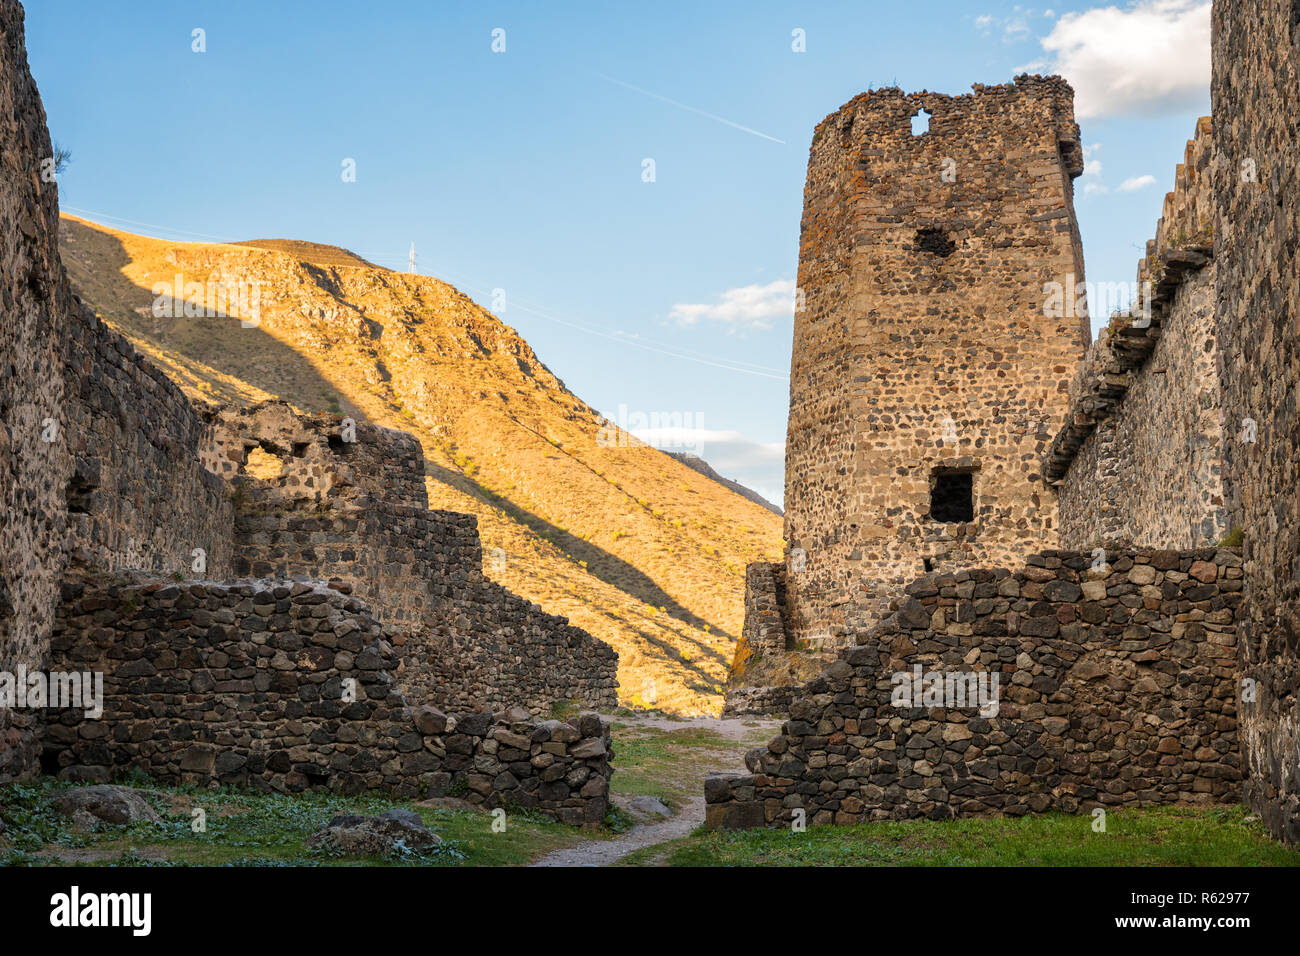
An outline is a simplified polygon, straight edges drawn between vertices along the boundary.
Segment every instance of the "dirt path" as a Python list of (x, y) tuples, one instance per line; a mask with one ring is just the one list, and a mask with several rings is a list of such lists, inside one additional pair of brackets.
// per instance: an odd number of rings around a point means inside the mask
[[(704, 822), (705, 810), (703, 795), (704, 776), (712, 772), (745, 772), (744, 753), (761, 738), (770, 737), (779, 726), (780, 721), (750, 718), (733, 719), (699, 718), (690, 720), (650, 717), (620, 718), (616, 721), (626, 725), (628, 734), (650, 731), (669, 735), (665, 740), (672, 742), (671, 735), (705, 731), (722, 738), (722, 747), (695, 747), (681, 757), (680, 764), (663, 770), (662, 782), (674, 792), (675, 815), (661, 822), (642, 822), (614, 839), (589, 841), (551, 852), (530, 864), (538, 867), (607, 866), (636, 851), (688, 835)], [(615, 736), (615, 790), (617, 786), (619, 739)], [(626, 802), (630, 794), (616, 794)]]
[(530, 864), (539, 867), (592, 866), (608, 866), (637, 850), (688, 835), (704, 821), (704, 801), (702, 795), (690, 800), (676, 816), (662, 823), (636, 826), (626, 833), (612, 840), (591, 841), (553, 852)]

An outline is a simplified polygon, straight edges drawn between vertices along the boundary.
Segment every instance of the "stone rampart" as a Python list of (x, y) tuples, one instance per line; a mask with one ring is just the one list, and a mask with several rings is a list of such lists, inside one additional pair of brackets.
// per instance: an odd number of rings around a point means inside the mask
[(1091, 554), (1051, 552), (1033, 556), (1021, 571), (976, 570), (926, 576), (913, 582), (888, 616), (797, 695), (780, 735), (747, 756), (748, 775), (715, 775), (706, 780), (707, 822), (714, 827), (788, 826), (801, 813), (808, 824), (1003, 814), (1176, 803), (1232, 802), (1240, 799), (1242, 770), (1237, 740), (1238, 690), (1234, 615), (1242, 596), (1241, 557), (1231, 548), (1180, 552), (1126, 552), (1095, 568)]

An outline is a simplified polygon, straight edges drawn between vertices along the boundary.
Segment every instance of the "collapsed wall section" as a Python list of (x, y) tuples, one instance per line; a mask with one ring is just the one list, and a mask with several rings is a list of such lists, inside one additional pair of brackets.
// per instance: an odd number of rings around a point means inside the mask
[(617, 654), (605, 643), (488, 580), (482, 573), (482, 550), (475, 516), (426, 508), (421, 444), (410, 434), (324, 417), (299, 415), (280, 402), (245, 409), (223, 408), (207, 412), (215, 428), (205, 460), (235, 483), (235, 572), (239, 576), (336, 580), (375, 610), (400, 650), (402, 663), (395, 676), (409, 699), (449, 708), (478, 710), (520, 705), (540, 714), (567, 702), (595, 709), (617, 706)]
[(72, 578), (66, 583), (53, 642), (53, 667), (69, 672), (97, 671), (104, 674), (104, 714), (93, 720), (74, 710), (56, 712), (45, 733), (46, 760), (63, 780), (104, 780), (135, 767), (162, 781), (208, 786), (228, 784), (291, 792), (324, 788), (351, 794), (376, 790), (407, 798), (455, 793), (483, 806), (535, 808), (570, 824), (600, 825), (607, 811), (611, 753), (609, 725), (590, 712), (566, 721), (536, 721), (519, 708), (495, 713), (448, 714), (428, 706), (409, 707), (391, 675), (400, 659), (387, 634), (360, 600), (318, 583), (278, 581), (168, 582), (137, 575)]
[(785, 631), (787, 573), (784, 564), (756, 561), (746, 567), (745, 615), (743, 629), (729, 673), (723, 712), (724, 717), (785, 713), (801, 684), (816, 673), (804, 674), (817, 666), (814, 660), (797, 648)]
[(1191, 551), (1124, 552), (1099, 568), (1090, 554), (1051, 551), (1031, 557), (1022, 571), (976, 570), (927, 576), (914, 581), (888, 617), (798, 694), (780, 735), (745, 758), (750, 775), (712, 775), (705, 783), (707, 825), (724, 827), (787, 826), (800, 810), (809, 824), (1001, 814), (1191, 802), (1232, 802), (1240, 799), (1242, 770), (1237, 740), (1237, 672), (1234, 615), (1241, 600), (1242, 560), (1232, 548)]
[(1058, 488), (1061, 546), (1072, 549), (1115, 548), (1196, 548), (1219, 543), (1229, 531), (1222, 476), (1224, 429), (1215, 332), (1213, 233), (1214, 204), (1211, 177), (1213, 141), (1210, 119), (1202, 118), (1177, 170), (1175, 188), (1165, 198), (1163, 214), (1138, 268), (1138, 300), (1131, 311), (1115, 315), (1088, 352), (1071, 386), (1069, 415), (1044, 459), (1044, 475)]
[(1244, 705), (1241, 741), (1248, 772), (1246, 796), (1277, 838), (1300, 843), (1300, 261), (1300, 178), (1295, 161), (1300, 152), (1300, 7), (1292, 0), (1259, 0), (1250, 4), (1221, 2), (1213, 3), (1212, 89), (1217, 148), (1215, 161), (1218, 365), (1227, 430), (1225, 480), (1229, 515), (1242, 530), (1246, 572), (1244, 610), (1240, 624), (1242, 676), (1257, 688), (1257, 699)]

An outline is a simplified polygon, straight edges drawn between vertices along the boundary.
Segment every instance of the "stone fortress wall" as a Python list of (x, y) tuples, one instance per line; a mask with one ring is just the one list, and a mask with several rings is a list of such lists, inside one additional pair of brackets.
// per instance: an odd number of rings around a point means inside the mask
[(590, 712), (566, 721), (537, 721), (523, 708), (449, 715), (430, 705), (411, 707), (391, 675), (398, 670), (397, 651), (363, 602), (317, 582), (167, 582), (140, 575), (91, 575), (66, 583), (52, 644), (54, 668), (105, 673), (105, 713), (93, 720), (74, 710), (62, 710), (45, 731), (46, 762), (66, 780), (105, 780), (134, 767), (159, 780), (203, 785), (242, 785), (288, 793), (322, 786), (352, 794), (372, 789), (404, 797), (459, 795), (482, 805), (540, 809), (567, 823), (598, 826), (607, 814), (611, 755), (609, 725)]
[(1210, 118), (1202, 118), (1176, 174), (1174, 190), (1166, 195), (1163, 214), (1138, 268), (1138, 287), (1150, 289), (1148, 310), (1113, 316), (1104, 333), (1090, 348), (1071, 385), (1068, 420), (1054, 439), (1044, 467), (1047, 479), (1059, 488), (1060, 545), (1073, 549), (1129, 547), (1195, 548), (1218, 543), (1229, 532), (1223, 485), (1223, 409), (1216, 359), (1213, 244), (1214, 198), (1211, 177), (1213, 139)]
[[(62, 546), (66, 528), (63, 499), (71, 459), (65, 443), (45, 440), (50, 419), (58, 426), (64, 405), (63, 343), (51, 316), (70, 314), (75, 307), (71, 291), (62, 279), (57, 243), (58, 210), (56, 185), (42, 178), (40, 161), (54, 156), (39, 95), (27, 70), (22, 9), (14, 0), (0, 0), (0, 520), (0, 661), (31, 667), (39, 666), (48, 644), (66, 558)], [(40, 748), (35, 713), (0, 706), (0, 779), (11, 777), (34, 765)]]
[[(1218, 1), (1213, 5), (1213, 102), (1216, 148), (1213, 171), (1216, 199), (1216, 337), (1225, 426), (1224, 479), (1230, 521), (1243, 531), (1245, 586), (1240, 631), (1242, 677), (1255, 683), (1257, 700), (1243, 704), (1241, 745), (1247, 773), (1246, 796), (1276, 836), (1300, 843), (1300, 258), (1300, 175), (1295, 162), (1300, 153), (1300, 7), (1292, 0), (1261, 0), (1248, 4)], [(1248, 419), (1255, 423), (1252, 443), (1243, 433)]]
[(72, 567), (92, 571), (109, 571), (127, 568), (219, 578), (231, 576), (233, 514), (226, 484), (204, 467), (197, 456), (209, 430), (179, 387), (80, 302), (64, 319), (65, 425), (62, 436), (72, 456), (72, 472), (66, 483), (67, 547)]
[[(1187, 552), (1122, 552), (1098, 568), (1089, 553), (1049, 552), (1030, 557), (1022, 570), (988, 569), (928, 575), (915, 580), (887, 617), (798, 694), (780, 734), (747, 756), (748, 775), (713, 775), (706, 782), (707, 823), (723, 827), (790, 825), (801, 811), (807, 824), (1037, 812), (1189, 802), (1236, 802), (1241, 794), (1241, 759), (1237, 741), (1237, 673), (1234, 613), (1241, 598), (1242, 558), (1230, 548)], [(917, 672), (948, 682), (961, 674), (999, 678), (993, 708), (982, 711), (966, 683), (963, 697), (922, 697), (896, 698), (897, 674), (910, 681)]]
[[(77, 720), (76, 712), (17, 707), (0, 710), (0, 782), (24, 778), (42, 769), (82, 779), (139, 766), (170, 779), (258, 781), (271, 787), (372, 787), (405, 794), (460, 782), (484, 801), (536, 806), (571, 823), (603, 818), (607, 731), (592, 714), (555, 728), (532, 717), (562, 703), (611, 708), (616, 702), (616, 654), (606, 644), (484, 579), (474, 518), (427, 510), (421, 447), (410, 435), (361, 424), (346, 442), (342, 421), (301, 416), (276, 403), (248, 410), (193, 407), (177, 387), (73, 297), (57, 253), (57, 187), (40, 174), (52, 152), (43, 110), (25, 60), (22, 7), (14, 0), (0, 0), (0, 302), (2, 313), (0, 404), (0, 672), (103, 669), (109, 695), (107, 720)], [(340, 708), (331, 695), (350, 656), (365, 660), (366, 707)], [(459, 718), (428, 717), (429, 706), (468, 712)], [(200, 742), (211, 751), (209, 761), (189, 753)], [(419, 718), (427, 728), (412, 738), (410, 722)], [(363, 752), (382, 756), (377, 771)]]
[[(132, 566), (168, 574), (189, 570), (200, 556), (207, 574), (229, 573), (233, 514), (221, 481), (201, 467), (195, 455), (205, 427), (179, 389), (72, 295), (57, 250), (57, 185), (51, 173), (53, 152), (40, 99), (26, 65), (22, 8), (13, 0), (5, 0), (0, 7), (0, 124), (4, 176), (0, 184), (2, 348), (0, 494), (0, 671), (43, 666), (62, 578), (68, 568), (109, 570)], [(39, 755), (39, 713), (0, 708), (0, 780), (31, 772)]]
[[(804, 197), (798, 285), (805, 308), (795, 318), (786, 463), (787, 633), (803, 646), (840, 646), (876, 621), (909, 581), (928, 571), (1017, 562), (1056, 531), (1055, 494), (1041, 478), (1041, 457), (1066, 411), (1068, 383), (1088, 343), (1087, 316), (1047, 314), (1044, 286), (1083, 281), (1081, 246), (1072, 206), (1072, 179), (1084, 170), (1070, 87), (1060, 79), (1023, 76), (1010, 85), (981, 86), (963, 97), (885, 89), (859, 95), (818, 125), (813, 138)], [(951, 484), (966, 498), (967, 514), (942, 512), (933, 505)], [(929, 131), (914, 137), (910, 119), (922, 109), (930, 113)]]
[(791, 674), (781, 672), (780, 664), (797, 660), (797, 647), (785, 630), (787, 574), (784, 564), (755, 561), (746, 567), (745, 613), (743, 630), (730, 671), (723, 712), (724, 717), (786, 713), (801, 683), (788, 683)]

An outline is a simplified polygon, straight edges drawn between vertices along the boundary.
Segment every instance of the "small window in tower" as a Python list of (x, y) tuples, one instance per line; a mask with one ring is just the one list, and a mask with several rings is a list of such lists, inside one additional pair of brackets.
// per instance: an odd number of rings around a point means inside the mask
[(927, 110), (921, 109), (911, 117), (911, 131), (913, 136), (920, 136), (929, 132), (931, 113)]
[(918, 251), (930, 253), (947, 258), (955, 249), (955, 243), (944, 229), (938, 228), (922, 228), (917, 231), (915, 239)]
[(973, 499), (973, 474), (969, 471), (936, 470), (932, 475), (931, 486), (930, 517), (935, 521), (947, 523), (961, 523), (973, 521), (974, 516)]

